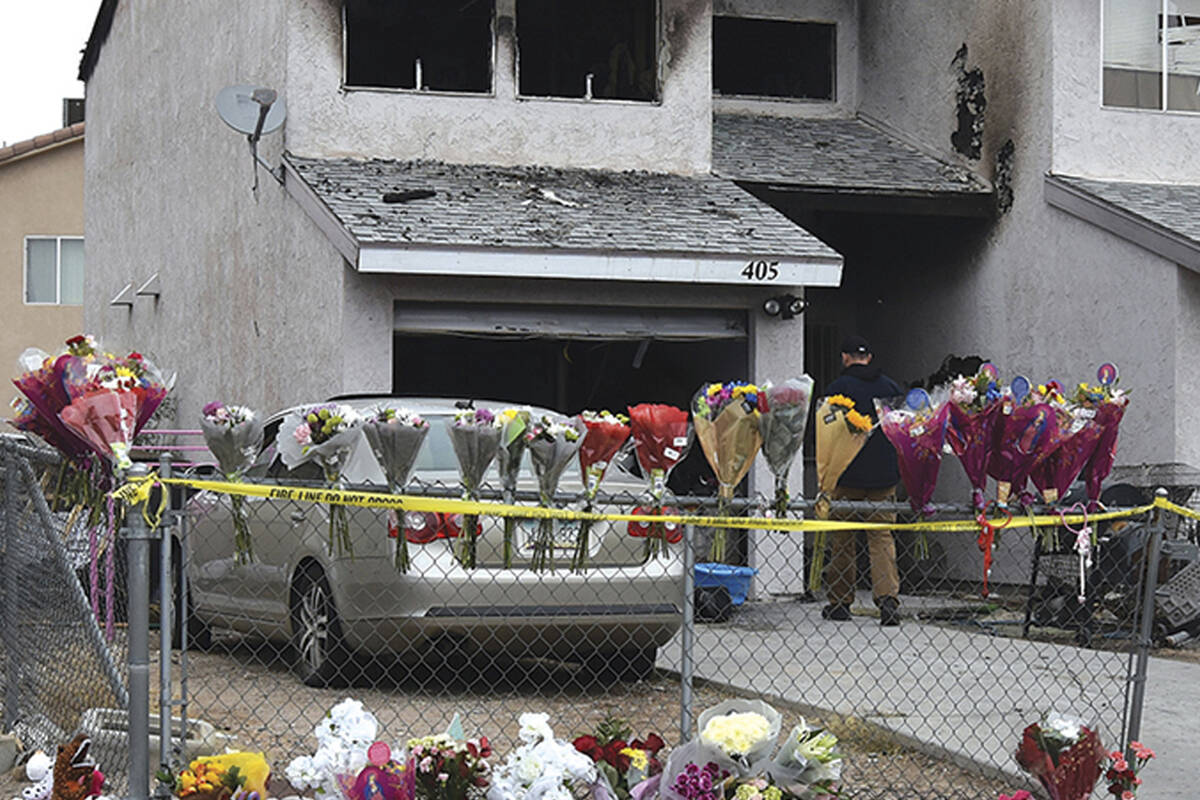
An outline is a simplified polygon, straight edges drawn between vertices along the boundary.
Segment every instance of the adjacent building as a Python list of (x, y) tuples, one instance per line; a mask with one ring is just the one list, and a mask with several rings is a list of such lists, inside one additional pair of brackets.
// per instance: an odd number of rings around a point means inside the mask
[[(0, 317), (5, 321), (0, 334), (0, 364), (11, 376), (16, 374), (18, 356), (27, 348), (36, 347), (52, 352), (81, 329), (83, 318), (84, 278), (84, 240), (83, 197), (84, 169), (84, 122), (78, 122), (53, 132), (0, 148), (0, 270), (3, 274), (5, 290), (0, 295)], [(5, 393), (6, 400), (16, 392)]]

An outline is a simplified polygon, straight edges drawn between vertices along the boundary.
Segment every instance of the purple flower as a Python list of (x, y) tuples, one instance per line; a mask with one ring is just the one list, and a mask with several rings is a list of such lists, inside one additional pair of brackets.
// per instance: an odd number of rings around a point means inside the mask
[(486, 424), (491, 424), (494, 420), (494, 414), (490, 409), (484, 408), (476, 409), (475, 416), (476, 421)]
[(205, 405), (202, 410), (202, 414), (205, 416), (213, 416), (217, 411), (223, 407), (222, 403), (218, 401), (214, 401)]

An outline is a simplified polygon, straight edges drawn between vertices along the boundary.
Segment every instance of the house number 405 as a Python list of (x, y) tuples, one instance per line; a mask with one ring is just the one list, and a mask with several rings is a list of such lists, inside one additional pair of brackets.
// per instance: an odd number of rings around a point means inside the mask
[(740, 274), (748, 280), (759, 281), (772, 281), (778, 278), (779, 274), (779, 261), (750, 261), (741, 272)]

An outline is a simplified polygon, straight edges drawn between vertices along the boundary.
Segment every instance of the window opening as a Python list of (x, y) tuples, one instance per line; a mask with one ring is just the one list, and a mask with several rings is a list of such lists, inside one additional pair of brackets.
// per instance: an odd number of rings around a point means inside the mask
[(1103, 77), (1102, 100), (1104, 106), (1156, 110), (1200, 111), (1200, 0), (1103, 0)]
[(481, 93), (489, 93), (492, 88), (492, 26), (494, 3), (490, 0), (458, 0), (448, 3), (433, 3), (416, 0), (346, 0), (344, 9), (345, 53), (345, 81), (348, 86)]
[(76, 237), (27, 237), (25, 244), (25, 302), (31, 304), (82, 305), (84, 253), (83, 239)]
[(831, 23), (784, 21), (717, 16), (713, 21), (713, 89), (718, 95), (758, 96), (831, 101), (835, 99), (836, 25)]
[(653, 101), (658, 98), (657, 48), (657, 0), (602, 0), (585, 4), (563, 3), (559, 0), (517, 0), (517, 22), (519, 93), (526, 96)]

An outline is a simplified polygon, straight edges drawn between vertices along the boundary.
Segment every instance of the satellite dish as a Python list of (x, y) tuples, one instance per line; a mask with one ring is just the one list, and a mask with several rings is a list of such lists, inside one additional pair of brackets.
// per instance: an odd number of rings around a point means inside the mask
[(271, 133), (281, 127), (286, 118), (286, 104), (273, 89), (248, 85), (236, 85), (223, 88), (216, 97), (217, 110), (222, 120), (232, 128), (251, 137), (256, 140), (263, 134)]
[(254, 181), (252, 192), (258, 189), (258, 166), (261, 162), (278, 182), (282, 183), (282, 173), (278, 174), (268, 165), (261, 161), (257, 153), (257, 144), (263, 134), (270, 133), (280, 128), (286, 118), (286, 104), (274, 89), (249, 85), (236, 85), (223, 88), (216, 97), (216, 106), (221, 119), (232, 128), (247, 136), (254, 164)]

